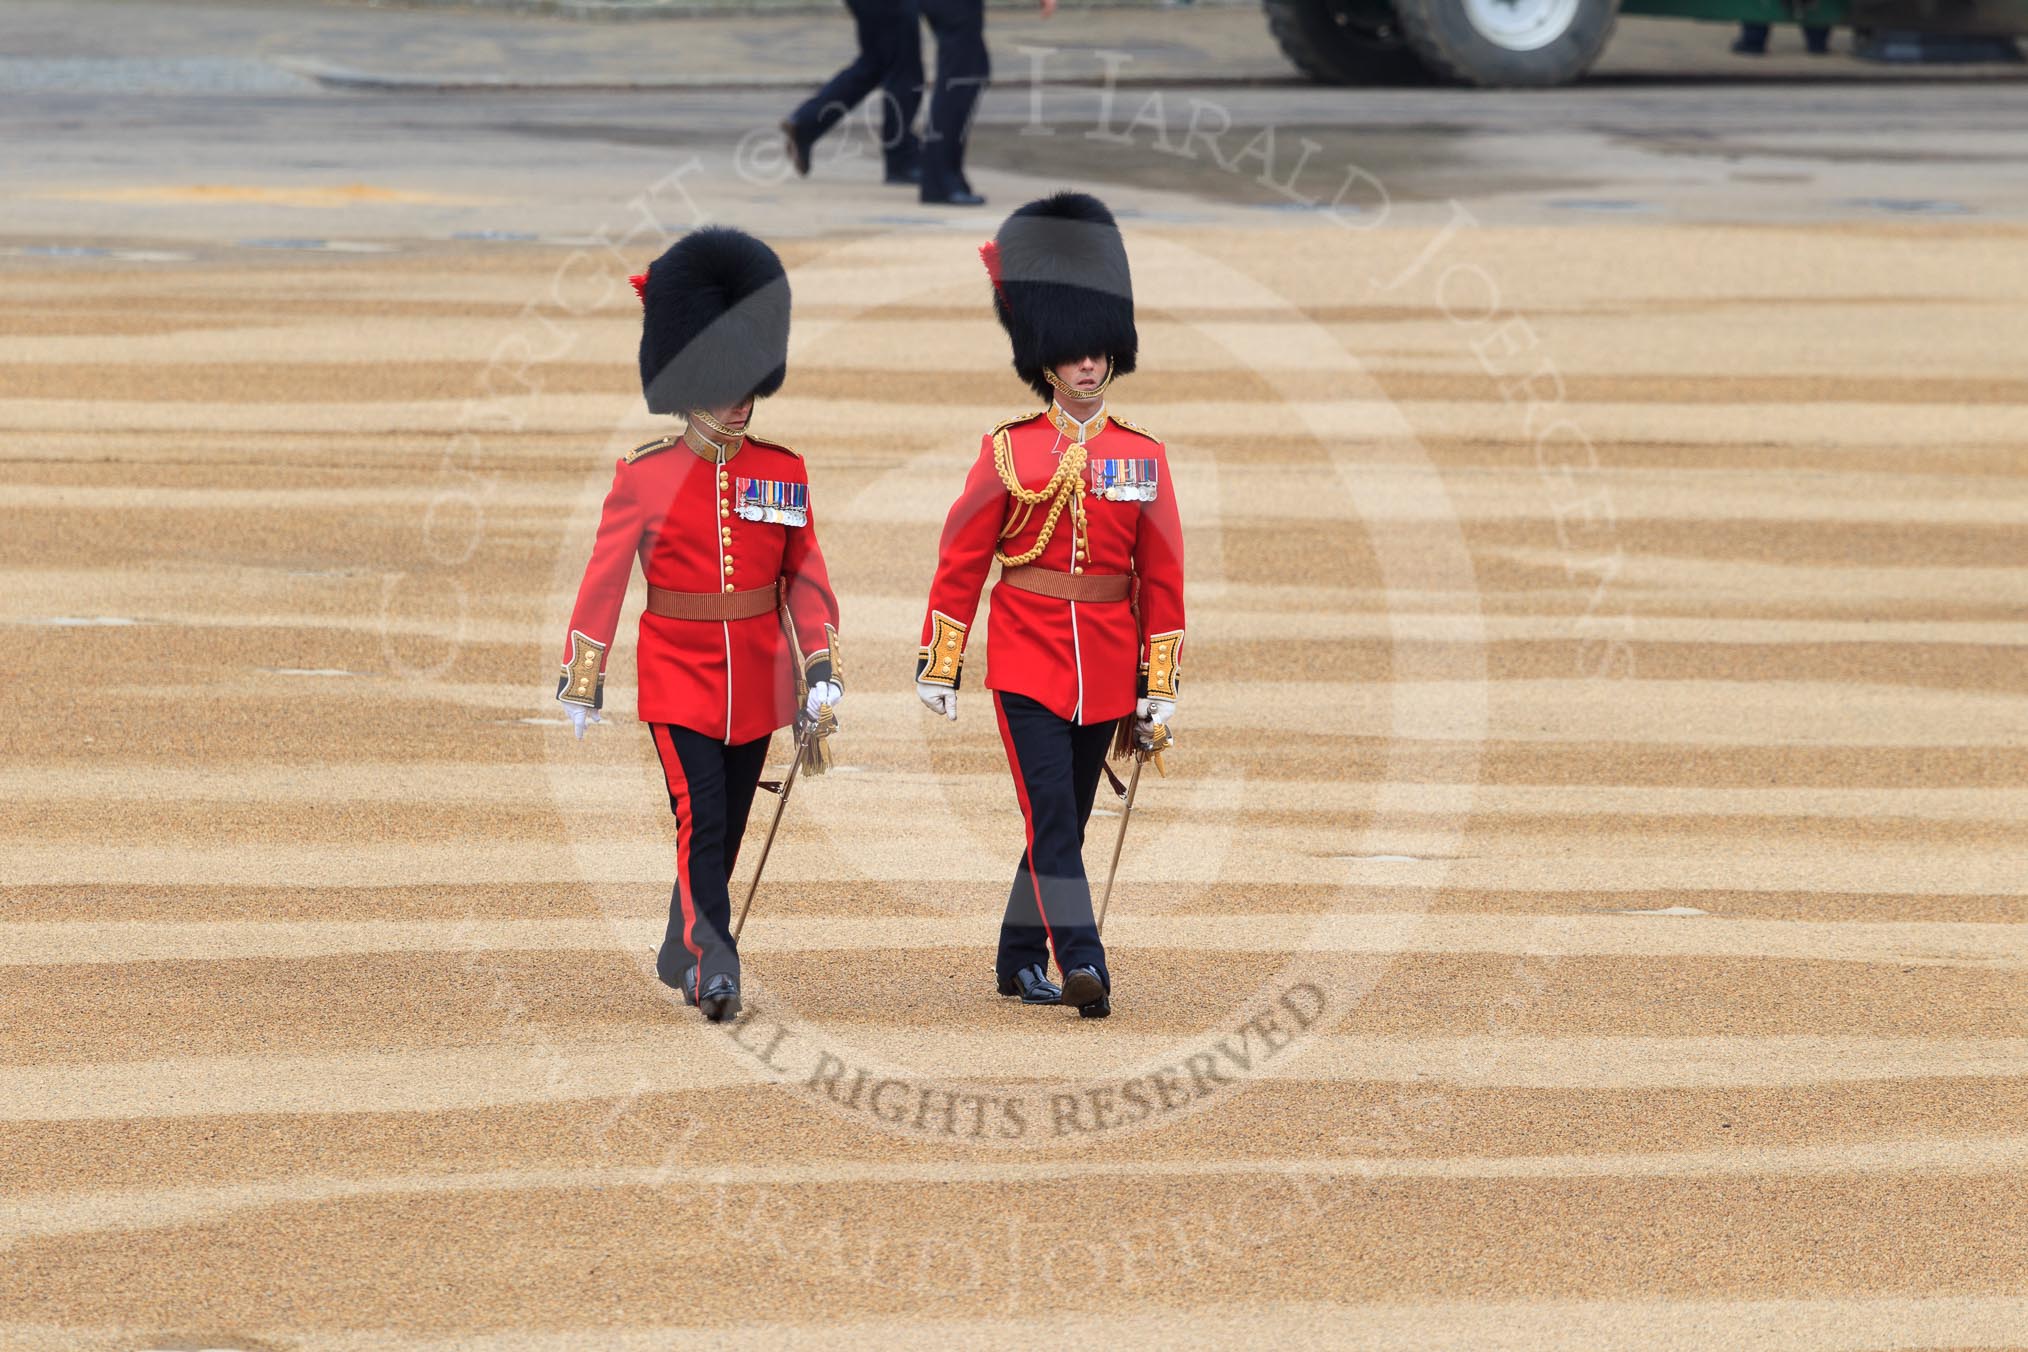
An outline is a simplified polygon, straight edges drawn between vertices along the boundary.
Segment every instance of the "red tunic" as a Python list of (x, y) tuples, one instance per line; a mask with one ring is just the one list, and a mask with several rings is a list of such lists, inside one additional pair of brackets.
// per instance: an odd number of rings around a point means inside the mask
[[(837, 679), (834, 648), (839, 613), (810, 513), (806, 470), (801, 458), (787, 448), (748, 436), (720, 466), (680, 442), (644, 447), (619, 462), (571, 619), (571, 630), (596, 645), (600, 683), (635, 558), (652, 586), (688, 593), (746, 590), (783, 580), (789, 611), (810, 679)], [(727, 622), (673, 619), (643, 612), (637, 654), (639, 719), (649, 723), (673, 723), (735, 744), (755, 740), (791, 722), (797, 711), (794, 658), (776, 612)], [(565, 641), (564, 665), (569, 675), (576, 638)]]
[[(997, 583), (991, 593), (987, 688), (1030, 696), (1066, 720), (1088, 725), (1132, 714), (1153, 652), (1156, 693), (1173, 694), (1184, 623), (1182, 532), (1165, 450), (1155, 437), (1101, 413), (1102, 426), (1087, 435), (1083, 503), (1086, 531), (1080, 555), (1072, 510), (1066, 505), (1041, 553), (1029, 565), (1066, 573), (1137, 575), (1139, 617), (1130, 601), (1072, 602)], [(1060, 455), (1074, 440), (1075, 425), (1052, 408), (1002, 425), (983, 439), (979, 456), (946, 522), (922, 636), (927, 680), (954, 686), (957, 672), (938, 682), (931, 657), (955, 640), (959, 653), (973, 620), (982, 586), (998, 552), (1017, 558), (1036, 544), (1048, 514), (1047, 504), (1029, 510), (1011, 499), (996, 467), (995, 439), (1005, 436), (1017, 480), (1027, 490), (1040, 490), (1057, 471)], [(1026, 511), (1028, 517), (1010, 537), (1001, 539), (1002, 527)]]

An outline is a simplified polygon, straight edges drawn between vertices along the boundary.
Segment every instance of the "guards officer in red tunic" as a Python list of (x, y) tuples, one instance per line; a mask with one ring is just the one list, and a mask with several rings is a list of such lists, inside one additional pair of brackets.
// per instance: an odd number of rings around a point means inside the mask
[[(996, 312), (1011, 339), (1015, 370), (1049, 405), (991, 430), (944, 527), (918, 664), (918, 694), (931, 709), (954, 719), (965, 645), (988, 571), (997, 559), (1002, 571), (992, 594), (987, 680), (1028, 836), (1005, 909), (996, 964), (1000, 992), (1033, 1003), (1074, 1004), (1085, 1018), (1110, 1014), (1111, 976), (1095, 923), (1080, 847), (1109, 744), (1123, 718), (1140, 746), (1151, 745), (1173, 721), (1184, 627), (1182, 534), (1165, 449), (1153, 435), (1115, 416), (1105, 402), (1110, 381), (1135, 370), (1137, 344), (1128, 261), (1115, 221), (1102, 203), (1086, 194), (1062, 193), (1019, 208), (981, 251), (992, 279)], [(1047, 979), (1052, 949), (1062, 983)]]
[(738, 230), (714, 226), (687, 234), (634, 280), (645, 310), (639, 364), (649, 409), (687, 420), (683, 431), (639, 446), (619, 462), (570, 623), (557, 694), (578, 728), (599, 720), (607, 655), (636, 558), (649, 584), (637, 650), (639, 718), (650, 725), (677, 825), (677, 875), (657, 975), (714, 1021), (730, 1019), (740, 1008), (738, 955), (731, 931), (728, 881), (773, 731), (801, 717), (827, 729), (841, 696), (837, 658), (838, 609), (817, 539), (804, 463), (793, 451), (747, 432), (755, 401), (780, 389), (785, 377), (790, 298), (784, 266), (768, 245)]

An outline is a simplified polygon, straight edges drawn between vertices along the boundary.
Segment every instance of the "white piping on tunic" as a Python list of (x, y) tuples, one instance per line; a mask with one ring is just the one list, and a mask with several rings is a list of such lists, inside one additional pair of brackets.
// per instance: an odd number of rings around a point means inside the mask
[(1077, 620), (1077, 604), (1073, 600), (1070, 604), (1070, 615), (1073, 638), (1073, 653), (1077, 676), (1077, 701), (1073, 716), (1073, 722), (1082, 724), (1082, 705), (1084, 693), (1084, 686)]
[[(716, 468), (713, 479), (712, 508), (713, 526), (709, 537), (714, 543), (713, 558), (720, 558), (724, 553), (721, 531), (730, 519), (719, 514), (723, 491), (719, 482), (726, 463), (724, 445), (717, 445)], [(724, 641), (727, 692), (724, 741), (726, 745), (732, 745), (733, 705), (733, 668), (729, 621), (722, 621), (721, 625)], [(720, 587), (722, 592), (724, 584), (721, 580)]]

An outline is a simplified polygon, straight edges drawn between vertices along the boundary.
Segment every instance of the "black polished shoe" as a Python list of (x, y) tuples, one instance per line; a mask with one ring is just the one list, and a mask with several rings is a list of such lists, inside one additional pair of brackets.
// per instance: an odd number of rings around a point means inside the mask
[(1076, 1006), (1080, 1008), (1105, 998), (1107, 994), (1105, 986), (1095, 967), (1087, 964), (1067, 972), (1061, 988), (1061, 1003)]
[(971, 206), (983, 206), (986, 199), (981, 195), (968, 191), (957, 191), (952, 193), (935, 195), (924, 194), (920, 200), (923, 205)]
[(1085, 1019), (1099, 1019), (1109, 1017), (1111, 1012), (1110, 995), (1104, 995), (1097, 1000), (1078, 1007), (1079, 1017)]
[(726, 973), (718, 973), (707, 982), (698, 1001), (698, 1008), (708, 1020), (715, 1022), (728, 1021), (738, 1014), (741, 1008), (740, 992), (736, 978)]
[(1019, 996), (1023, 1004), (1053, 1005), (1061, 1002), (1062, 990), (1047, 978), (1045, 969), (1040, 964), (1032, 964), (1019, 970), (1012, 977), (999, 977), (998, 990), (1002, 996)]
[(792, 120), (785, 119), (778, 125), (784, 137), (788, 155), (798, 176), (807, 177), (810, 170), (810, 144), (800, 136)]
[(919, 165), (903, 170), (890, 170), (885, 173), (883, 184), (893, 186), (918, 186), (922, 180), (922, 173)]

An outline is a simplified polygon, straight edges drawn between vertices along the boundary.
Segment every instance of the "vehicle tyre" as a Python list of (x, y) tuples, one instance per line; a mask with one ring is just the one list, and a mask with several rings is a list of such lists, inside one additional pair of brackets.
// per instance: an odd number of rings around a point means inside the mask
[(1405, 44), (1388, 0), (1263, 0), (1270, 31), (1286, 57), (1306, 76), (1323, 83), (1347, 85), (1397, 85), (1430, 83), (1431, 77), (1416, 53)]
[(1584, 75), (1603, 52), (1616, 22), (1618, 0), (1393, 0), (1401, 36), (1431, 72), (1443, 80), (1484, 87), (1538, 87), (1568, 84)]

